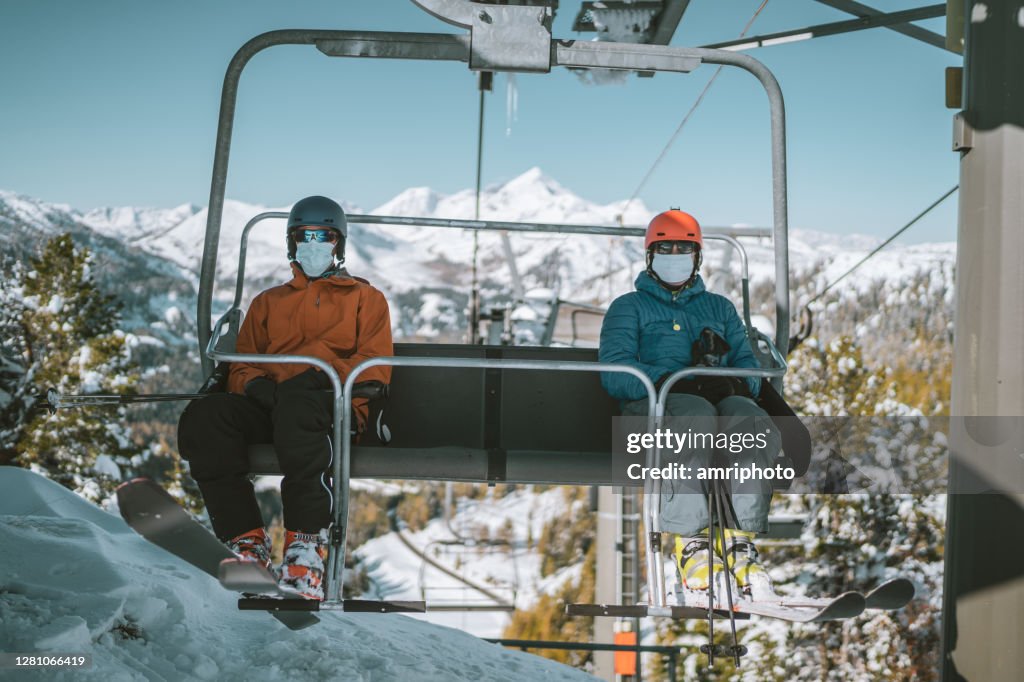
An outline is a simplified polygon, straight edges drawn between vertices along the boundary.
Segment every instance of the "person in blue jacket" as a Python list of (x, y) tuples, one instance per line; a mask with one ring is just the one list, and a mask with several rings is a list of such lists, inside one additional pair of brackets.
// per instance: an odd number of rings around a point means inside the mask
[[(767, 531), (767, 518), (772, 493), (771, 480), (732, 481), (730, 499), (735, 528), (724, 528), (724, 546), (716, 531), (713, 565), (709, 567), (708, 504), (704, 480), (695, 480), (698, 467), (712, 465), (712, 455), (719, 452), (724, 459), (714, 465), (772, 467), (782, 443), (769, 415), (756, 404), (761, 379), (706, 375), (675, 382), (666, 400), (666, 426), (676, 432), (727, 434), (735, 443), (734, 434), (761, 434), (751, 447), (713, 449), (707, 439), (678, 453), (662, 450), (662, 464), (676, 461), (689, 467), (695, 479), (663, 481), (661, 519), (663, 530), (676, 534), (673, 554), (682, 585), (691, 590), (706, 590), (712, 573), (720, 580), (726, 564), (741, 589), (754, 596), (772, 593), (767, 571), (758, 563), (754, 534)], [(648, 226), (645, 240), (646, 268), (635, 280), (636, 291), (615, 298), (604, 318), (600, 339), (599, 358), (600, 362), (632, 365), (646, 374), (659, 390), (670, 374), (690, 366), (710, 366), (759, 368), (734, 305), (726, 297), (708, 292), (699, 274), (703, 242), (698, 220), (681, 210), (673, 209), (657, 215)], [(623, 416), (647, 415), (647, 394), (640, 379), (623, 373), (602, 373), (602, 385), (611, 396), (620, 400)]]

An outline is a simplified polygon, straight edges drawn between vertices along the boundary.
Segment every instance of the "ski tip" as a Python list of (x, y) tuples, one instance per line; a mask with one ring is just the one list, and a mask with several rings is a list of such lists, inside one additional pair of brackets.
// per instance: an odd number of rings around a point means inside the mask
[(866, 595), (867, 608), (887, 610), (899, 610), (916, 597), (916, 588), (913, 582), (905, 578), (897, 578), (886, 582), (874, 589)]
[(116, 491), (119, 491), (136, 485), (151, 484), (156, 484), (153, 480), (147, 477), (136, 477), (122, 483), (117, 486)]
[(137, 482), (141, 479), (137, 478), (134, 478), (127, 481), (120, 483), (116, 488), (117, 492), (138, 483)]
[(850, 591), (837, 596), (831, 603), (820, 611), (814, 620), (839, 620), (854, 617), (862, 613), (866, 607), (866, 601), (864, 595), (858, 592)]

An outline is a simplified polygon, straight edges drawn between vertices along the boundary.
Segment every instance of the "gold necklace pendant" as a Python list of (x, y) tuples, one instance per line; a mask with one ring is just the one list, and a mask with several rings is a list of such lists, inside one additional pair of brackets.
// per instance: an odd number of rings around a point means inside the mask
[(676, 331), (680, 331), (681, 328), (679, 324), (675, 321), (673, 321), (673, 330)]

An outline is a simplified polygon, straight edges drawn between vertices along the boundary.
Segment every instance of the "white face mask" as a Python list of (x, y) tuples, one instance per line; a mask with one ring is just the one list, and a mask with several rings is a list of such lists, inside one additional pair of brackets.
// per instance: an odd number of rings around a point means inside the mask
[(318, 277), (334, 264), (333, 251), (336, 245), (329, 242), (303, 242), (296, 245), (295, 259), (308, 277)]
[(662, 281), (668, 284), (681, 284), (689, 278), (693, 270), (694, 263), (692, 254), (653, 254), (652, 269)]

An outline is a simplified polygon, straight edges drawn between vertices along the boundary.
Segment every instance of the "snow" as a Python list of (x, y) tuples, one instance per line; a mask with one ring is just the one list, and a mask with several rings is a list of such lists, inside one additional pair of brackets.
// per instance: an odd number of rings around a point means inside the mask
[(91, 654), (92, 669), (72, 672), (53, 669), (25, 675), (25, 679), (166, 680), (191, 679), (209, 680), (230, 679), (279, 680), (309, 679), (382, 680), (592, 680), (580, 671), (530, 655), (491, 645), (465, 633), (396, 614), (320, 614), (321, 624), (298, 632), (289, 631), (264, 613), (237, 611), (236, 598), (212, 578), (137, 536), (121, 519), (94, 506), (53, 482), (25, 469), (0, 466), (0, 547), (18, 549), (0, 553), (0, 649), (7, 652)]
[(109, 476), (115, 480), (121, 480), (121, 471), (119, 467), (109, 455), (102, 454), (98, 456), (95, 461), (93, 468), (97, 474), (104, 474)]

